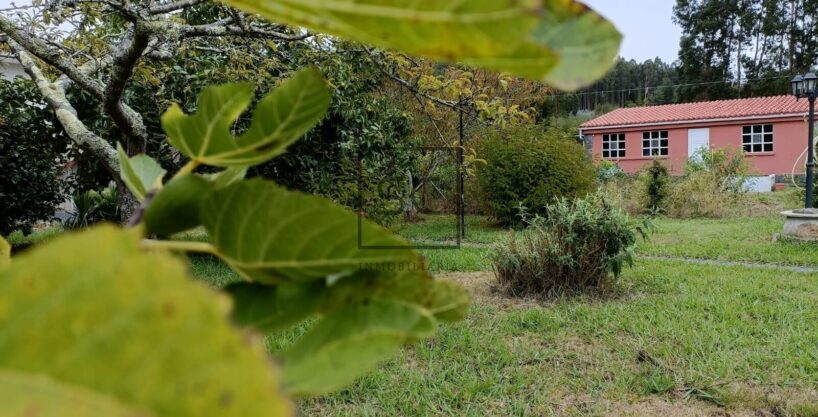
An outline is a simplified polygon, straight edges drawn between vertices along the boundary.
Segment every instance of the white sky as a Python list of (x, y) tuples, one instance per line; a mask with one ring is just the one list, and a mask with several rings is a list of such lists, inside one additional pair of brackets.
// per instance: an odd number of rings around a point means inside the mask
[(658, 57), (667, 62), (675, 62), (678, 57), (679, 42), (681, 35), (681, 29), (672, 22), (672, 10), (676, 0), (582, 0), (588, 5), (613, 22), (624, 35), (624, 40), (620, 55), (628, 59), (643, 61)]
[[(582, 0), (587, 4), (614, 22), (625, 37), (621, 53), (622, 57), (642, 61), (659, 57), (668, 62), (677, 60), (679, 40), (681, 32), (679, 28), (672, 23), (672, 10), (675, 0)], [(11, 6), (12, 0), (0, 0), (0, 10)], [(31, 0), (14, 0), (17, 5), (31, 4)]]

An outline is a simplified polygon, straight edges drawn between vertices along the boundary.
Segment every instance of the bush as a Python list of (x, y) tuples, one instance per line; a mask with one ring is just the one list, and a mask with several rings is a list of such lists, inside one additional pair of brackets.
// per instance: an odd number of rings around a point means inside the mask
[[(806, 183), (806, 179), (807, 178), (803, 177), (796, 181), (795, 182), (799, 190), (798, 195), (798, 202), (802, 207), (806, 201), (806, 190), (807, 192)], [(814, 184), (813, 199), (813, 206), (818, 209), (818, 183)]]
[(744, 193), (734, 193), (723, 190), (724, 183), (715, 173), (708, 171), (700, 171), (691, 173), (682, 179), (672, 187), (668, 200), (666, 213), (669, 217), (685, 219), (696, 218), (720, 218), (727, 217), (735, 213), (738, 207), (743, 201)]
[(732, 152), (726, 149), (702, 149), (693, 157), (688, 160), (685, 166), (686, 175), (672, 186), (667, 202), (667, 215), (674, 218), (723, 218), (734, 214), (740, 211), (740, 206), (745, 203), (745, 188), (750, 170), (750, 166), (742, 151)]
[(641, 216), (645, 214), (648, 198), (646, 192), (646, 188), (643, 182), (644, 177), (638, 176), (626, 176), (601, 183), (600, 191), (604, 193), (606, 199), (614, 205), (621, 208), (626, 213), (632, 216)]
[(584, 196), (592, 190), (595, 184), (596, 173), (582, 145), (572, 138), (566, 137), (558, 130), (554, 129), (544, 132), (538, 127), (516, 127), (487, 133), (479, 147), (478, 156), (487, 162), (478, 168), (477, 174), (481, 189), (494, 215), (501, 224), (511, 226), (522, 226), (521, 220), (518, 216), (518, 207), (523, 206), (533, 214), (546, 215), (549, 204), (562, 197), (571, 199)]
[(604, 183), (617, 180), (622, 179), (627, 177), (627, 175), (621, 167), (616, 163), (612, 161), (607, 160), (603, 160), (597, 165), (598, 178), (600, 182)]
[(725, 192), (734, 193), (744, 193), (750, 170), (750, 165), (742, 150), (732, 152), (727, 149), (700, 149), (693, 158), (689, 158), (685, 166), (685, 172), (688, 176), (700, 172), (707, 172), (711, 173), (721, 190)]
[(654, 160), (652, 164), (644, 171), (640, 177), (644, 185), (647, 201), (646, 214), (656, 215), (664, 213), (666, 209), (666, 202), (669, 192), (669, 188), (670, 178), (668, 170), (660, 161)]
[(0, 177), (0, 234), (6, 235), (15, 230), (21, 230), (28, 235), (33, 223), (39, 220), (51, 220), (56, 207), (63, 199), (61, 182), (59, 178), (57, 168), (61, 153), (65, 151), (65, 140), (62, 132), (52, 113), (47, 109), (35, 87), (31, 82), (19, 78), (14, 81), (0, 79), (0, 166), (2, 170)]
[(530, 227), (519, 239), (513, 232), (509, 243), (495, 249), (491, 255), (496, 275), (501, 286), (512, 295), (548, 295), (609, 287), (613, 280), (619, 277), (624, 265), (632, 263), (633, 250), (639, 236), (646, 238), (651, 224), (634, 222), (619, 208), (608, 203), (600, 192), (583, 199), (577, 199), (573, 203), (565, 198), (548, 207), (549, 216), (526, 219)]
[(630, 215), (665, 215), (672, 218), (720, 218), (743, 213), (741, 206), (746, 202), (744, 184), (748, 169), (741, 156), (731, 156), (725, 151), (705, 151), (701, 156), (690, 160), (686, 165), (687, 174), (683, 177), (675, 178), (670, 176), (666, 167), (657, 161), (643, 169), (637, 177), (625, 177), (603, 182), (603, 189), (608, 198)]
[(93, 190), (75, 194), (72, 198), (73, 211), (70, 218), (62, 224), (67, 229), (77, 229), (87, 227), (95, 223), (104, 221), (115, 222), (119, 222), (119, 196), (115, 185), (111, 185), (100, 192)]

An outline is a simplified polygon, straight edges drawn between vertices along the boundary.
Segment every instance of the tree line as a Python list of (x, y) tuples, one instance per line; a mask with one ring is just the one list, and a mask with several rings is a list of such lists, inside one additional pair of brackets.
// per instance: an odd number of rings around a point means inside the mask
[(677, 61), (670, 64), (658, 58), (643, 62), (621, 59), (607, 76), (592, 86), (573, 94), (554, 95), (547, 101), (548, 115), (563, 115), (586, 111), (604, 112), (616, 107), (678, 103), (786, 94), (789, 90), (789, 81), (795, 74), (805, 72), (815, 66), (818, 55), (818, 0), (677, 0), (673, 10), (673, 22), (682, 28)]

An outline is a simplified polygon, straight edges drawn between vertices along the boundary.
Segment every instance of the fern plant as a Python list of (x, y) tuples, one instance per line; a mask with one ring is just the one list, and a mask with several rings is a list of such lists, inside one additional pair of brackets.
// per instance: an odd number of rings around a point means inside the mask
[[(120, 151), (122, 180), (142, 204), (126, 230), (105, 225), (59, 238), (9, 262), (6, 241), (0, 242), (0, 415), (79, 416), (283, 416), (295, 413), (290, 397), (324, 394), (344, 386), (407, 343), (435, 334), (438, 323), (463, 318), (469, 297), (458, 285), (433, 280), (420, 256), (405, 241), (323, 198), (289, 191), (269, 181), (244, 179), (247, 168), (280, 155), (324, 116), (331, 99), (327, 85), (316, 69), (305, 69), (258, 102), (248, 130), (235, 137), (231, 127), (252, 101), (252, 84), (230, 84), (205, 88), (192, 115), (173, 105), (161, 118), (169, 143), (190, 161), (167, 181), (164, 169), (146, 154), (129, 158)], [(233, 0), (228, 3), (279, 21), (420, 55), (514, 72), (571, 88), (593, 81), (612, 65), (620, 39), (615, 28), (574, 1), (527, 0), (522, 2), (468, 1), (412, 2), (403, 0), (339, 1)], [(218, 293), (189, 279), (186, 263), (172, 252), (199, 252), (217, 256), (244, 278)], [(255, 333), (280, 331), (314, 319), (309, 331), (278, 357), (280, 366), (272, 367)], [(208, 232), (208, 243), (159, 239), (200, 226)], [(222, 168), (217, 174), (203, 175), (195, 172), (201, 166)]]

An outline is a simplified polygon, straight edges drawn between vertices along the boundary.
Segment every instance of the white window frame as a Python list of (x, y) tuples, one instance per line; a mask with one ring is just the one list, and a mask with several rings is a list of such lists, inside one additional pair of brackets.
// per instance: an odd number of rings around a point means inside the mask
[(620, 159), (626, 157), (626, 137), (624, 133), (602, 134), (602, 159)]
[(659, 130), (657, 131), (644, 131), (642, 137), (642, 157), (662, 157), (669, 156), (669, 131), (665, 130)]
[(742, 148), (746, 154), (753, 154), (773, 153), (775, 148), (774, 143), (774, 124), (759, 124), (757, 125), (748, 125), (742, 126)]

